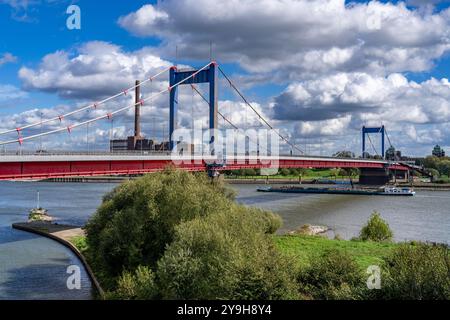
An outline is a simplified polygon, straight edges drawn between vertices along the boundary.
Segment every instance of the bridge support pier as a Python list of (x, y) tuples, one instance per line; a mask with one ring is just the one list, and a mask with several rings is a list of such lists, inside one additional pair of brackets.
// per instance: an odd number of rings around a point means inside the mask
[(405, 182), (403, 183), (409, 182), (411, 178), (410, 176), (410, 172), (408, 171), (399, 171), (395, 170), (390, 172), (391, 178), (394, 182)]
[(380, 185), (378, 186), (384, 185), (390, 182), (390, 177), (389, 170), (386, 168), (381, 169), (375, 168), (363, 168), (360, 170), (359, 183), (362, 185)]

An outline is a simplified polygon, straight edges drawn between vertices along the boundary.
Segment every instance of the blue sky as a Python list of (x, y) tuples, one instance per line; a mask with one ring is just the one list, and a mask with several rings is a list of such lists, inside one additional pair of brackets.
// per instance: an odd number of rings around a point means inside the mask
[[(37, 79), (45, 75), (45, 70), (39, 69), (44, 57), (57, 52), (66, 52), (70, 60), (80, 55), (80, 48), (93, 41), (105, 42), (119, 47), (124, 56), (136, 54), (143, 48), (154, 50), (153, 54), (170, 63), (174, 62), (175, 43), (180, 45), (179, 63), (201, 67), (207, 60), (209, 41), (213, 41), (214, 55), (243, 88), (249, 98), (260, 106), (273, 121), (300, 144), (330, 142), (325, 148), (329, 153), (348, 146), (338, 143), (324, 127), (334, 125), (345, 134), (358, 137), (357, 128), (362, 124), (374, 124), (391, 121), (395, 110), (386, 111), (397, 103), (406, 105), (410, 101), (398, 96), (393, 97), (392, 89), (386, 88), (386, 100), (378, 101), (375, 97), (365, 98), (360, 95), (349, 100), (353, 102), (360, 98), (359, 104), (349, 106), (348, 103), (322, 104), (319, 79), (326, 84), (329, 77), (337, 76), (350, 87), (363, 81), (377, 85), (387, 79), (397, 79), (395, 74), (401, 74), (406, 80), (422, 84), (432, 79), (450, 78), (450, 56), (446, 40), (440, 43), (449, 34), (433, 34), (434, 40), (403, 38), (384, 25), (380, 29), (392, 38), (383, 43), (385, 37), (368, 35), (362, 31), (347, 39), (344, 33), (329, 35), (331, 40), (336, 39), (336, 44), (326, 48), (328, 42), (317, 43), (300, 33), (298, 43), (275, 52), (271, 40), (279, 35), (276, 30), (257, 41), (262, 25), (258, 28), (247, 25), (241, 36), (233, 27), (242, 21), (238, 18), (220, 22), (224, 29), (228, 26), (231, 30), (214, 30), (214, 25), (203, 12), (197, 16), (196, 8), (183, 7), (189, 0), (179, 1), (168, 0), (158, 5), (153, 1), (60, 1), (38, 0), (33, 2), (0, 0), (0, 59), (7, 52), (15, 57), (15, 61), (0, 64), (0, 85), (12, 86), (21, 91), (22, 97), (13, 99), (0, 99), (0, 115), (11, 121), (12, 116), (34, 108), (50, 109), (62, 104), (69, 108), (92, 99), (88, 93), (83, 99), (83, 91), (73, 96), (61, 93), (61, 89), (52, 87), (40, 88), (25, 76), (19, 77), (19, 70), (24, 69), (33, 71)], [(415, 144), (420, 143), (420, 150), (427, 150), (436, 142), (448, 147), (450, 142), (447, 138), (448, 119), (436, 120), (434, 115), (429, 115), (425, 105), (432, 101), (445, 100), (447, 87), (435, 89), (442, 84), (428, 84), (415, 94), (423, 97), (423, 105), (417, 104), (417, 118), (393, 121), (394, 139), (401, 140), (403, 131), (407, 130), (410, 141), (401, 142), (401, 146), (413, 154)], [(405, 10), (395, 1), (381, 1), (392, 6), (383, 18), (393, 16), (403, 26), (401, 19), (412, 19), (396, 13), (405, 11), (419, 17), (426, 28), (427, 16), (439, 16), (443, 22), (450, 1), (436, 1), (434, 6), (418, 5), (426, 1), (410, 0)], [(357, 20), (356, 10), (382, 11), (383, 5), (362, 7), (369, 1), (346, 1), (348, 8), (342, 11), (337, 0), (331, 9)], [(73, 3), (81, 7), (82, 30), (68, 30), (66, 26), (66, 8)], [(309, 54), (325, 61), (323, 68), (311, 68), (308, 61), (300, 61)], [(143, 14), (144, 26), (118, 20), (132, 14)], [(368, 113), (360, 112), (370, 105), (387, 105), (386, 109)], [(349, 58), (349, 62), (329, 61), (330, 57), (344, 57), (351, 51), (355, 58)], [(243, 41), (235, 51), (226, 49), (228, 40), (233, 46), (235, 41)], [(225, 89), (220, 99), (227, 100), (237, 99)], [(310, 98), (298, 101), (292, 100), (305, 90)], [(418, 52), (403, 59), (405, 46)], [(376, 50), (377, 45), (393, 52), (385, 56)], [(256, 14), (271, 16), (262, 8), (256, 8)], [(284, 59), (293, 66), (278, 67), (279, 62)], [(248, 8), (244, 4), (235, 11), (245, 13)], [(143, 12), (142, 7), (152, 4), (152, 10)], [(162, 18), (154, 18), (154, 12), (163, 13)], [(357, 148), (359, 142), (355, 139), (350, 148)], [(390, 66), (392, 57), (400, 60)], [(216, 1), (205, 1), (213, 8)], [(192, 19), (192, 24), (183, 24), (188, 18)], [(438, 97), (429, 96), (440, 89)], [(99, 97), (107, 95), (107, 91), (98, 93)], [(299, 12), (299, 20), (306, 16)], [(289, 20), (284, 27), (291, 27)], [(267, 48), (262, 42), (267, 39)], [(312, 43), (303, 44), (303, 39)], [(191, 49), (188, 41), (193, 41)], [(438, 107), (447, 108), (440, 103)], [(317, 5), (325, 1), (318, 0)]]

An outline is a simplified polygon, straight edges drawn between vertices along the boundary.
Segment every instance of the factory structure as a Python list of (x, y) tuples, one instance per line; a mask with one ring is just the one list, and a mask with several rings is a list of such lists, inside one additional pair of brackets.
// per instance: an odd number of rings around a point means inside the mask
[[(169, 141), (163, 141), (159, 143), (151, 139), (148, 139), (143, 136), (141, 132), (141, 104), (139, 103), (141, 98), (140, 89), (140, 82), (141, 81), (137, 80), (135, 90), (135, 104), (134, 131), (134, 135), (130, 136), (125, 139), (110, 139), (110, 151), (113, 152), (140, 151), (153, 151), (157, 152), (166, 151), (170, 151), (170, 145)], [(177, 142), (178, 150), (182, 150), (182, 152), (189, 153), (194, 153), (194, 145), (181, 142)]]

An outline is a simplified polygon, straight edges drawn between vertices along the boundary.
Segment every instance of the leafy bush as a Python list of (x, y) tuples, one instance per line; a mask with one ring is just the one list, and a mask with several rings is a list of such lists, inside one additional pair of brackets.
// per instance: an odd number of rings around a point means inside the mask
[(273, 213), (239, 205), (232, 201), (233, 195), (221, 182), (212, 182), (203, 175), (197, 175), (175, 170), (168, 170), (162, 173), (152, 174), (120, 186), (104, 197), (104, 201), (86, 227), (87, 234), (88, 258), (107, 292), (107, 297), (115, 299), (194, 298), (271, 299), (296, 297), (297, 292), (288, 261), (278, 252), (270, 237), (281, 225), (281, 218)]
[(279, 175), (285, 176), (289, 176), (291, 173), (290, 169), (286, 168), (281, 168), (283, 169), (280, 169), (279, 173), (281, 174)]
[(169, 299), (286, 299), (298, 297), (294, 278), (289, 266), (293, 265), (280, 254), (267, 234), (267, 215), (261, 215), (261, 211), (251, 210), (241, 206), (234, 206), (230, 211), (191, 220), (177, 226), (175, 240), (167, 249), (164, 255), (158, 264), (157, 273), (158, 284), (161, 291), (162, 298)]
[(108, 298), (113, 299), (119, 299), (132, 300), (130, 299), (144, 300), (151, 299), (157, 296), (158, 292), (154, 282), (154, 274), (150, 268), (143, 266), (139, 266), (134, 273), (128, 272), (124, 272), (117, 282), (117, 288), (114, 292), (109, 294)]
[(88, 258), (103, 284), (107, 289), (113, 287), (116, 279), (124, 270), (134, 270), (140, 265), (146, 265), (154, 268), (158, 259), (163, 255), (166, 245), (172, 242), (176, 225), (184, 221), (188, 221), (197, 217), (205, 217), (211, 214), (227, 211), (232, 204), (232, 193), (219, 183), (211, 183), (205, 175), (195, 175), (182, 171), (168, 170), (161, 173), (150, 174), (136, 180), (124, 183), (105, 196), (103, 202), (86, 226), (88, 251)]
[(450, 180), (448, 176), (443, 175), (439, 177), (440, 178), (434, 180), (435, 183), (443, 184), (450, 183)]
[(342, 299), (359, 299), (363, 293), (365, 283), (361, 272), (355, 261), (345, 252), (338, 250), (329, 250), (318, 258), (313, 260), (310, 266), (299, 273), (298, 281), (302, 292), (314, 299), (325, 299), (329, 300)]
[(248, 176), (254, 176), (258, 175), (258, 173), (255, 169), (251, 168), (247, 168), (249, 169), (243, 169), (243, 175)]
[(361, 230), (359, 238), (364, 241), (369, 241), (367, 240), (379, 242), (386, 241), (391, 241), (393, 236), (393, 232), (391, 230), (389, 226), (381, 217), (379, 213), (374, 212), (365, 226)]
[(450, 259), (449, 248), (444, 245), (438, 245), (418, 243), (417, 245), (404, 244), (397, 248), (392, 255), (385, 259), (382, 276), (382, 287), (380, 292), (381, 298), (388, 299), (395, 299), (418, 300), (450, 299)]

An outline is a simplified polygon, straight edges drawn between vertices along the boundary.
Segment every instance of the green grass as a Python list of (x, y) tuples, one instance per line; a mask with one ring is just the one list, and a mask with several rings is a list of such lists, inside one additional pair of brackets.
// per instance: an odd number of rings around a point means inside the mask
[(333, 240), (317, 236), (293, 235), (286, 235), (282, 236), (274, 236), (275, 243), (281, 251), (294, 258), (298, 261), (299, 267), (305, 267), (309, 265), (311, 260), (319, 256), (324, 252), (331, 249), (337, 249), (345, 251), (353, 257), (360, 267), (365, 269), (371, 265), (378, 265), (382, 263), (382, 259), (389, 254), (398, 245), (394, 243), (382, 243), (357, 241)]
[(88, 246), (86, 240), (86, 236), (76, 236), (72, 238), (71, 237), (70, 241), (81, 253), (85, 253), (88, 248)]

